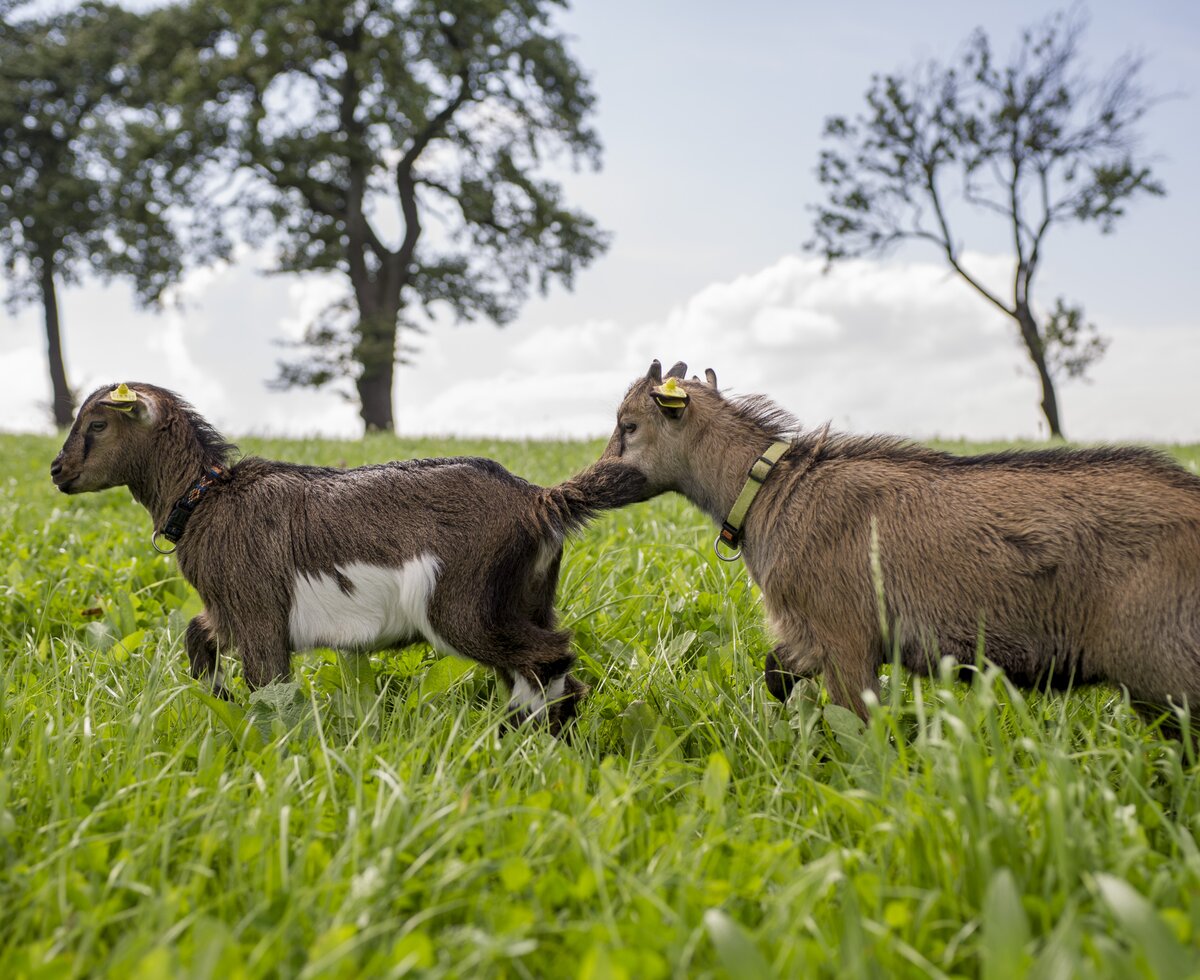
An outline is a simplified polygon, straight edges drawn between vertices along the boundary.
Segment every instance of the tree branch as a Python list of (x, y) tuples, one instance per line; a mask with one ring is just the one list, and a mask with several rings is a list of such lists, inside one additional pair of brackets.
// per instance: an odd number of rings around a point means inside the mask
[(1008, 186), (1010, 205), (1010, 218), (1012, 225), (1014, 248), (1019, 269), (1025, 266), (1025, 251), (1022, 233), (1024, 224), (1021, 216), (1019, 191), (1020, 175), (1020, 162), (1014, 153), (1012, 158), (1013, 170)]
[(358, 298), (360, 311), (378, 305), (378, 291), (368, 298), (367, 289), (372, 284), (364, 250), (378, 240), (366, 219), (363, 207), (366, 190), (366, 172), (358, 154), (363, 130), (355, 115), (361, 89), (348, 55), (357, 40), (352, 34), (347, 47), (347, 65), (339, 85), (342, 97), (338, 107), (339, 121), (342, 131), (347, 134), (347, 151), (348, 181), (345, 193), (344, 217), (348, 241), (347, 256), (351, 282)]
[[(396, 184), (405, 225), (404, 238), (392, 261), (393, 274), (403, 280), (412, 261), (421, 232), (420, 217), (416, 197), (416, 181), (413, 171), (416, 161), (434, 138), (439, 135), (455, 114), (472, 97), (468, 68), (464, 65), (457, 74), (460, 89), (446, 105), (427, 121), (420, 131), (416, 134), (397, 165)], [(449, 31), (444, 31), (452, 46), (459, 50), (458, 45)]]
[(1040, 260), (1040, 247), (1045, 235), (1053, 221), (1053, 210), (1050, 205), (1049, 194), (1048, 175), (1046, 167), (1039, 167), (1039, 188), (1043, 215), (1038, 227), (1032, 238), (1028, 262), (1028, 278), (1032, 279)]
[(458, 93), (436, 114), (430, 118), (415, 137), (398, 164), (398, 170), (411, 170), (419, 156), (442, 130), (462, 105), (470, 99), (470, 89), (468, 77), (465, 70), (458, 75), (460, 86)]
[(959, 262), (953, 243), (945, 214), (932, 169), (926, 168), (926, 185), (942, 235), (941, 240), (928, 232), (915, 237), (925, 237), (935, 241), (943, 248), (949, 263), (962, 278), (986, 299), (1009, 316), (1015, 316), (1016, 311), (1008, 307), (996, 296), (972, 276)]

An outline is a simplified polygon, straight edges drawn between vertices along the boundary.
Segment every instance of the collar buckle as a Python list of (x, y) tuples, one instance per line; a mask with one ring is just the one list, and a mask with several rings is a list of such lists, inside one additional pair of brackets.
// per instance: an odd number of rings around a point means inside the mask
[(185, 507), (182, 502), (175, 505), (159, 533), (173, 544), (177, 543), (183, 534), (191, 511), (191, 507)]
[[(719, 559), (726, 562), (735, 562), (741, 555), (741, 549), (739, 545), (741, 534), (740, 529), (732, 527), (729, 523), (725, 521), (714, 543), (714, 552)], [(733, 550), (728, 554), (722, 550), (722, 546)]]

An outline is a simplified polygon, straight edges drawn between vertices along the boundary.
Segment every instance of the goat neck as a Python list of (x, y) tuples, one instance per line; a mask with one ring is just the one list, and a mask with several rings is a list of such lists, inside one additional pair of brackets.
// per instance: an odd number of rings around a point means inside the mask
[(156, 458), (136, 468), (128, 484), (133, 497), (149, 511), (156, 529), (160, 529), (175, 505), (217, 460), (211, 458), (187, 422), (178, 418), (167, 418), (158, 428), (146, 447)]
[(724, 521), (746, 482), (748, 473), (754, 462), (778, 437), (749, 426), (721, 424), (720, 421), (705, 428), (697, 440), (695, 451), (691, 455), (692, 464), (679, 487), (680, 492), (709, 515), (719, 525)]

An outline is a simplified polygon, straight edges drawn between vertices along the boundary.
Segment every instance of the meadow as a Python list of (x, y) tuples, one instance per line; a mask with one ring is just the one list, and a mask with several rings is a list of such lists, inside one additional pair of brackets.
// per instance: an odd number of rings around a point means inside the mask
[[(745, 568), (715, 560), (710, 522), (680, 498), (666, 497), (606, 516), (567, 545), (558, 603), (592, 690), (569, 743), (532, 728), (498, 736), (505, 695), (488, 672), (420, 646), (352, 661), (323, 650), (295, 658), (295, 680), (250, 695), (234, 669), (234, 703), (217, 702), (188, 677), (182, 631), (200, 603), (169, 559), (150, 550), (150, 518), (123, 490), (68, 498), (53, 489), (47, 473), (58, 439), (0, 435), (0, 977), (580, 977), (1183, 977), (1200, 974), (1200, 765), (1192, 739), (1167, 739), (1112, 688), (1020, 693), (986, 666), (974, 683), (885, 672), (883, 702), (868, 725), (825, 701), (820, 684), (802, 684), (786, 706), (769, 698), (760, 674), (770, 642)], [(537, 482), (555, 483), (597, 456), (600, 444), (413, 441), (373, 436), (361, 442), (243, 440), (244, 451), (335, 465), (423, 455), (484, 454)], [(1170, 450), (1193, 469), (1200, 465), (1200, 446)]]

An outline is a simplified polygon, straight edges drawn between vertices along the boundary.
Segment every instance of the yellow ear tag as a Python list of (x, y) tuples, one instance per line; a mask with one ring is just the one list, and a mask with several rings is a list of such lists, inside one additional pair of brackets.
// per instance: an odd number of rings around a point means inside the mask
[(132, 411), (134, 404), (138, 399), (137, 393), (130, 389), (126, 383), (122, 383), (109, 393), (109, 402), (118, 403), (110, 406), (121, 411)]
[(684, 408), (688, 404), (689, 396), (685, 390), (679, 385), (676, 377), (670, 377), (663, 384), (653, 389), (652, 393), (657, 403), (664, 408)]

